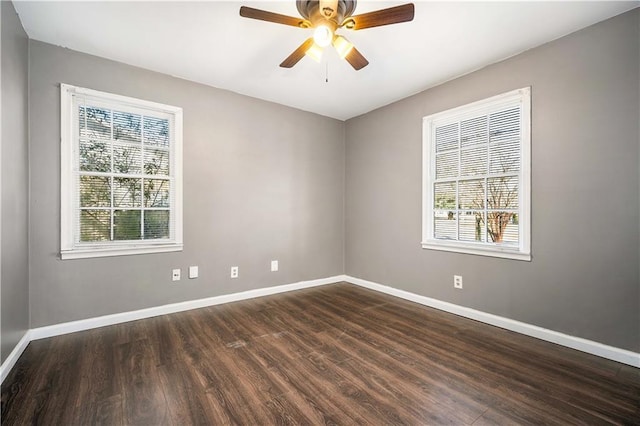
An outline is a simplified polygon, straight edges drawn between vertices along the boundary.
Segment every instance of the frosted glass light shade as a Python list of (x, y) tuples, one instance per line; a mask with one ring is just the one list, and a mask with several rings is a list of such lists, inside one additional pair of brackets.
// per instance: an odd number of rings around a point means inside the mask
[(338, 36), (334, 38), (333, 44), (340, 58), (344, 59), (349, 53), (353, 49), (354, 45), (345, 38), (341, 36)]
[(317, 62), (321, 61), (323, 51), (321, 47), (314, 43), (304, 54), (310, 57)]

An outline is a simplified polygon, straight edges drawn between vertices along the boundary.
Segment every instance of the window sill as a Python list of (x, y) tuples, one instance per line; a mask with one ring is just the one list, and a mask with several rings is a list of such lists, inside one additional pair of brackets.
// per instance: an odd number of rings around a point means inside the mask
[(104, 257), (131, 255), (159, 253), (181, 251), (183, 250), (183, 244), (173, 243), (165, 244), (141, 245), (129, 246), (85, 247), (63, 250), (61, 250), (61, 258), (62, 260)]
[(450, 244), (439, 242), (436, 243), (432, 242), (422, 242), (422, 248), (425, 249), (436, 250), (468, 254), (501, 258), (524, 261), (531, 261), (531, 257), (530, 253), (525, 253), (513, 250), (494, 248), (485, 248), (487, 247), (480, 248), (466, 245)]

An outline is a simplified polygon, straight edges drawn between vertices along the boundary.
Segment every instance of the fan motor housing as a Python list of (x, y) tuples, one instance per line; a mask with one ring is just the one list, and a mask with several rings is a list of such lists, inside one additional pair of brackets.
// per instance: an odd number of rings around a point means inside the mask
[(337, 0), (337, 9), (335, 16), (329, 20), (324, 16), (320, 10), (320, 4), (319, 0), (296, 0), (296, 6), (300, 15), (314, 24), (314, 26), (318, 23), (324, 21), (334, 21), (336, 26), (341, 24), (344, 18), (351, 16), (355, 9), (357, 1), (355, 0)]

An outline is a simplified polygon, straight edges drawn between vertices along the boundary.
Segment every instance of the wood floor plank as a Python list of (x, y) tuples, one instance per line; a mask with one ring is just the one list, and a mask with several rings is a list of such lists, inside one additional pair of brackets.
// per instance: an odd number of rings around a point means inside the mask
[(142, 339), (120, 344), (116, 347), (117, 361), (115, 374), (120, 378), (122, 385), (123, 420), (125, 424), (161, 425), (170, 423), (170, 419), (162, 383), (159, 376), (159, 372), (156, 367), (150, 346), (146, 339)]
[(270, 420), (269, 424), (289, 425), (308, 424), (339, 424), (334, 418), (324, 415), (324, 410), (317, 408), (313, 401), (307, 399), (296, 393), (289, 393), (274, 398), (268, 401), (264, 404), (266, 408), (272, 416)]
[(51, 339), (44, 339), (39, 341), (30, 342), (20, 359), (20, 362), (16, 363), (10, 375), (2, 385), (2, 392), (1, 394), (2, 402), (0, 418), (9, 422), (14, 422), (18, 414), (16, 410), (10, 411), (7, 409), (15, 404), (23, 406), (25, 410), (30, 410), (32, 406), (29, 402), (33, 403), (33, 397), (38, 381), (38, 377), (44, 374), (45, 364), (45, 359), (48, 349), (52, 343)]
[[(79, 408), (79, 401), (84, 396), (80, 394), (80, 375), (76, 374), (83, 348), (83, 340), (76, 335), (70, 334), (53, 340), (49, 356), (45, 357), (46, 368), (42, 370), (41, 382), (35, 391), (36, 410), (34, 416), (39, 424), (68, 424), (77, 417)], [(67, 407), (60, 411), (59, 407)]]
[(345, 283), (329, 285), (136, 321), (31, 342), (2, 386), (2, 425), (139, 425), (404, 424), (474, 424), (640, 424), (640, 370)]
[(165, 364), (158, 366), (158, 372), (159, 378), (163, 386), (168, 413), (173, 424), (178, 425), (188, 424), (189, 425), (205, 425), (209, 423), (214, 411), (210, 406), (210, 403), (205, 394), (205, 389), (194, 380), (193, 369), (187, 363), (175, 362), (177, 363)]
[[(78, 414), (77, 418), (79, 424), (117, 424), (122, 422), (122, 384), (120, 375), (114, 375), (119, 361), (116, 356), (115, 334), (96, 329), (84, 333), (84, 351), (79, 360), (77, 373), (80, 377), (80, 397), (77, 402)], [(70, 419), (76, 422), (76, 417)]]
[(349, 420), (340, 424), (367, 424), (370, 413), (361, 406), (353, 404), (348, 398), (344, 398), (340, 389), (340, 383), (344, 380), (338, 373), (333, 363), (317, 353), (311, 353), (298, 360), (286, 360), (270, 369), (289, 385), (293, 392), (298, 394), (302, 398), (314, 401), (314, 405), (322, 407), (325, 416), (334, 416), (345, 417)]

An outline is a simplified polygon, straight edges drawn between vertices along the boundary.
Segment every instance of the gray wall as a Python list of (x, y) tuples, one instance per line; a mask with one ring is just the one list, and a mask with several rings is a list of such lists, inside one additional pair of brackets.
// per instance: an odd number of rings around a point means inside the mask
[(3, 362), (29, 328), (28, 245), (28, 114), (27, 100), (28, 94), (28, 40), (11, 2), (3, 1), (0, 3), (1, 11), (1, 70), (2, 116), (1, 191), (2, 195), (1, 210), (1, 302), (1, 344), (0, 357)]
[[(639, 238), (639, 144), (640, 86), (639, 53), (640, 34), (639, 9), (627, 13), (346, 122), (346, 274), (360, 278), (637, 352), (640, 348)], [(532, 86), (532, 262), (526, 262), (421, 249), (421, 117), (525, 86)], [(453, 290), (453, 274), (464, 276), (464, 290)]]
[[(182, 301), (346, 273), (383, 284), (623, 348), (639, 351), (640, 149), (639, 14), (638, 9), (345, 123), (34, 41), (29, 41), (30, 75), (30, 280), (31, 328)], [(184, 169), (185, 251), (176, 253), (59, 261), (59, 84), (63, 82), (184, 107)], [(532, 263), (426, 250), (421, 249), (421, 119), (425, 115), (524, 86), (532, 86), (533, 109), (532, 152), (533, 186)], [(185, 276), (188, 265), (199, 265), (201, 278), (171, 283), (169, 270), (180, 266)], [(464, 275), (465, 290), (453, 291), (452, 274)], [(240, 278), (232, 281), (228, 276), (230, 265), (240, 265)], [(271, 258), (280, 260), (279, 273), (268, 272)], [(3, 246), (5, 239), (5, 189), (3, 185)], [(3, 95), (5, 76), (3, 17)], [(10, 304), (21, 307), (19, 297)], [(5, 304), (3, 268), (3, 309)]]
[[(344, 164), (344, 123), (339, 121), (224, 91), (31, 40), (30, 45), (31, 194), (30, 227), (30, 295), (32, 328), (58, 323), (188, 300), (343, 274)], [(60, 133), (60, 82), (180, 106), (184, 113), (184, 252), (59, 261), (60, 227), (59, 141)], [(199, 265), (200, 279), (186, 279), (188, 265)], [(182, 268), (183, 279), (177, 283), (171, 281), (171, 268)], [(240, 266), (240, 278), (231, 280), (228, 276), (232, 265)], [(271, 259), (280, 260), (280, 272), (270, 273)]]

